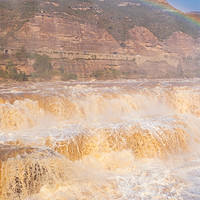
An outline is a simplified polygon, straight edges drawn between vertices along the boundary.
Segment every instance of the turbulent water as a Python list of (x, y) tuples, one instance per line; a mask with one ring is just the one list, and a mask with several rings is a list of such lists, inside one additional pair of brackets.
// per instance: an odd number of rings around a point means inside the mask
[(191, 80), (155, 81), (151, 80), (133, 81), (87, 82), (75, 82), (69, 83), (59, 82), (55, 83), (1, 84), (0, 91), (0, 199), (5, 200), (94, 200), (167, 199), (175, 200), (188, 199), (200, 199), (200, 79)]

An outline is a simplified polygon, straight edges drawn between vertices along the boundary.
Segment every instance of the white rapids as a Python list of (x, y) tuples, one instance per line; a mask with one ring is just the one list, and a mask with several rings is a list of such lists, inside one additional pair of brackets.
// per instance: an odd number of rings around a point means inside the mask
[(173, 200), (190, 199), (200, 200), (200, 79), (189, 79), (187, 80), (141, 80), (81, 82), (60, 82), (13, 84), (1, 84), (0, 91), (0, 199), (5, 200), (95, 200), (110, 200), (169, 199)]

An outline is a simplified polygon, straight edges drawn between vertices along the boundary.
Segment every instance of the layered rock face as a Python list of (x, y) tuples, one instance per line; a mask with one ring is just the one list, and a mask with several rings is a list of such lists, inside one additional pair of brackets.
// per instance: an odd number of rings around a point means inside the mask
[[(89, 23), (92, 21), (86, 20), (81, 20), (74, 15), (66, 13), (62, 13), (41, 11), (36, 13), (35, 16), (25, 23), (17, 30), (12, 33), (8, 38), (7, 43), (3, 48), (4, 50), (15, 54), (20, 49), (23, 47), (30, 53), (45, 54), (52, 58), (52, 64), (54, 69), (58, 69), (62, 68), (68, 73), (74, 73), (81, 77), (88, 77), (96, 71), (106, 68), (110, 68), (118, 70), (124, 73), (129, 73), (129, 77), (136, 78), (142, 78), (146, 77), (159, 78), (168, 77), (170, 73), (174, 74), (178, 77), (185, 76), (185, 65), (183, 60), (187, 60), (187, 64), (192, 59), (191, 63), (195, 62), (196, 64), (192, 64), (191, 77), (200, 75), (197, 72), (200, 67), (200, 63), (198, 58), (200, 50), (200, 40), (180, 31), (174, 31), (169, 37), (162, 39), (157, 36), (145, 26), (141, 25), (136, 25), (127, 32), (126, 40), (122, 41), (116, 39), (112, 34), (112, 24), (108, 29), (101, 26), (99, 20), (103, 11), (97, 6), (88, 6), (86, 11), (84, 9), (85, 4), (72, 8), (77, 12), (98, 12), (95, 16), (95, 22)], [(19, 68), (31, 74), (34, 70), (33, 67), (34, 59), (24, 63), (19, 63)], [(59, 3), (45, 2), (45, 4), (51, 4), (56, 8), (60, 6)], [(9, 36), (9, 29), (0, 32), (2, 34)], [(127, 16), (124, 19), (130, 22), (132, 19)], [(168, 4), (165, 0), (156, 2)], [(162, 72), (155, 73), (156, 70), (160, 71), (160, 67)], [(112, 21), (112, 16), (108, 19)], [(102, 21), (108, 20), (106, 17)], [(121, 28), (123, 33), (123, 26)], [(141, 3), (138, 10), (142, 5)]]
[(19, 40), (11, 40), (11, 47), (17, 48), (20, 46), (25, 46), (28, 50), (42, 51), (46, 51), (53, 55), (54, 51), (90, 51), (94, 53), (96, 52), (109, 53), (113, 52), (115, 49), (119, 48), (119, 45), (108, 32), (93, 25), (88, 24), (70, 20), (59, 17), (55, 15), (42, 14), (36, 16), (29, 22), (24, 25), (14, 36)]
[(170, 51), (174, 51), (178, 53), (187, 54), (197, 54), (198, 52), (198, 45), (197, 41), (196, 41), (190, 36), (181, 32), (174, 32), (166, 41), (166, 47), (165, 45), (166, 50)]

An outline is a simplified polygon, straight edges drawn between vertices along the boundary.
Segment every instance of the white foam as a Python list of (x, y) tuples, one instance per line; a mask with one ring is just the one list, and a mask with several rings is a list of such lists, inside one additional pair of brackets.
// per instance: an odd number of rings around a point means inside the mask
[[(165, 130), (172, 131), (176, 128), (180, 128), (187, 132), (191, 139), (189, 152), (182, 155), (169, 155), (168, 161), (163, 161), (156, 159), (136, 159), (130, 149), (124, 149), (121, 151), (99, 152), (98, 156), (89, 155), (80, 160), (74, 161), (68, 161), (69, 166), (65, 168), (70, 172), (69, 180), (60, 180), (52, 185), (47, 184), (42, 187), (39, 193), (28, 197), (28, 200), (37, 200), (88, 199), (104, 200), (115, 199), (123, 200), (134, 199), (169, 199), (173, 200), (188, 199), (200, 199), (200, 156), (198, 152), (200, 148), (198, 143), (200, 126), (199, 110), (200, 80), (196, 79), (193, 80), (162, 80), (158, 81), (142, 80), (135, 81), (131, 80), (108, 81), (104, 82), (79, 82), (67, 83), (63, 82), (53, 83), (34, 83), (31, 85), (13, 86), (9, 87), (1, 86), (0, 93), (7, 95), (18, 95), (18, 93), (28, 94), (29, 93), (47, 96), (54, 96), (67, 99), (75, 105), (75, 109), (68, 115), (62, 112), (51, 113), (42, 108), (38, 109), (38, 113), (32, 115), (36, 118), (34, 126), (23, 126), (15, 130), (1, 128), (0, 133), (0, 142), (3, 143), (17, 140), (27, 145), (45, 147), (47, 138), (56, 143), (83, 134), (91, 135), (97, 133), (101, 130), (106, 129), (113, 133), (122, 130), (127, 133), (134, 127), (138, 127), (142, 130), (153, 135), (158, 139), (163, 135)], [(17, 108), (28, 117), (31, 113), (23, 109), (26, 101), (34, 101), (33, 100), (17, 100), (11, 103), (7, 102), (8, 106)], [(58, 106), (63, 106), (62, 101), (60, 103), (56, 102)], [(64, 107), (60, 107), (58, 110), (63, 111)], [(5, 106), (3, 102), (0, 106)]]

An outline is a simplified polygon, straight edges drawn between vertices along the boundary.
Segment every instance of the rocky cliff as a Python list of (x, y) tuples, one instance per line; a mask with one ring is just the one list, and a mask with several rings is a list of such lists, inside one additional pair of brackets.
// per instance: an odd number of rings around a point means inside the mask
[(200, 12), (190, 12), (185, 14), (187, 15), (187, 16), (195, 20), (196, 22), (197, 20), (200, 24)]
[[(114, 71), (118, 78), (141, 78), (148, 77), (152, 78), (183, 77), (191, 77), (200, 76), (200, 25), (187, 20), (185, 14), (178, 11), (172, 7), (164, 0), (143, 1), (139, 0), (129, 0), (125, 1), (119, 0), (104, 1), (94, 0), (87, 1), (71, 0), (66, 1), (60, 0), (39, 0), (35, 1), (29, 0), (8, 0), (10, 1), (0, 0), (1, 17), (0, 20), (0, 40), (1, 52), (0, 63), (2, 67), (11, 59), (17, 68), (31, 75), (36, 69), (35, 62), (37, 58), (36, 54), (41, 55), (45, 54), (51, 58), (51, 64), (53, 68), (52, 75), (59, 77), (63, 74), (74, 74), (78, 77), (83, 78), (95, 76), (97, 79), (96, 72), (101, 72), (107, 69)], [(25, 56), (20, 54), (21, 49), (25, 49), (29, 56)], [(20, 58), (24, 56), (24, 60)]]

